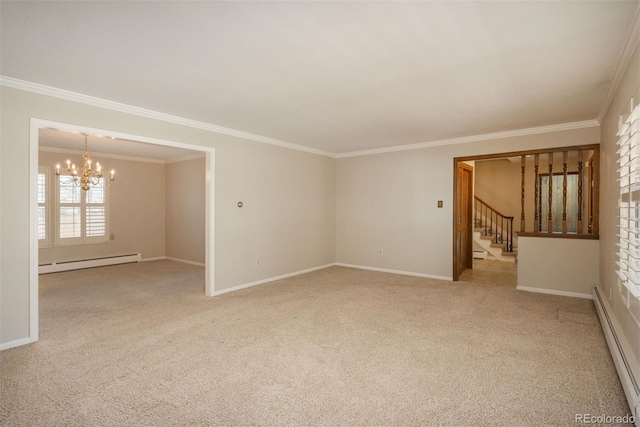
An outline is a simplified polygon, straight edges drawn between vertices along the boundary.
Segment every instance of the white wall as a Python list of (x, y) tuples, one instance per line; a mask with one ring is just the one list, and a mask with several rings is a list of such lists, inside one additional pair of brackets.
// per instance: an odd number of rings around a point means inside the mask
[[(0, 112), (3, 121), (0, 131), (2, 157), (0, 167), (0, 203), (3, 208), (0, 226), (2, 262), (0, 281), (0, 343), (4, 344), (29, 337), (29, 143), (30, 117), (209, 147), (216, 148), (215, 193), (215, 278), (217, 291), (264, 279), (335, 262), (335, 160), (330, 158), (128, 114), (0, 86)], [(245, 208), (239, 210), (236, 206), (238, 200), (244, 200)], [(261, 265), (257, 268), (254, 260), (261, 256)]]
[[(509, 152), (524, 150), (599, 143), (599, 128), (594, 127), (543, 134), (497, 139), (488, 141), (338, 159), (337, 164), (337, 212), (336, 219), (337, 241), (337, 262), (347, 264), (389, 269), (434, 276), (451, 278), (453, 273), (452, 259), (453, 215), (453, 158), (458, 157)], [(437, 208), (437, 200), (444, 200), (444, 208)], [(381, 248), (384, 255), (378, 255)]]
[[(91, 156), (95, 161), (99, 159), (105, 168), (117, 170), (117, 179), (109, 189), (109, 233), (114, 235), (114, 240), (105, 243), (39, 248), (39, 264), (95, 258), (135, 253), (141, 253), (144, 259), (165, 256), (165, 165), (161, 164)], [(55, 164), (62, 163), (70, 157), (76, 164), (80, 164), (79, 155), (73, 155), (39, 151), (39, 165), (49, 167), (49, 173), (51, 209), (55, 209)], [(51, 211), (50, 220), (54, 220), (54, 213)], [(55, 241), (52, 235), (51, 242)]]
[(166, 176), (166, 196), (164, 209), (166, 213), (166, 256), (172, 258), (203, 264), (205, 263), (205, 157), (196, 159), (166, 164)]
[(517, 273), (518, 277), (518, 289), (533, 290), (571, 296), (579, 296), (590, 298), (592, 289), (599, 282), (599, 242), (595, 240), (551, 238), (539, 237), (519, 237)]
[[(620, 115), (628, 116), (630, 109), (629, 99), (635, 96), (635, 105), (640, 104), (640, 43), (636, 49), (612, 102), (601, 125), (601, 184), (600, 213), (601, 246), (600, 251), (600, 283), (605, 290), (604, 294), (609, 300), (615, 316), (622, 328), (625, 336), (633, 350), (636, 360), (640, 362), (640, 299), (631, 299), (629, 308), (626, 306), (617, 288), (617, 277), (615, 273), (615, 269), (618, 215), (617, 202), (619, 196), (618, 175), (616, 135)], [(636, 376), (640, 377), (639, 371)]]

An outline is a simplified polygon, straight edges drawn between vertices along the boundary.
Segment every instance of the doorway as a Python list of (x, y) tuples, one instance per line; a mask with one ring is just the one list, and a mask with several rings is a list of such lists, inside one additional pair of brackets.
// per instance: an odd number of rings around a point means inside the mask
[(213, 297), (215, 293), (214, 268), (214, 191), (215, 149), (201, 146), (112, 131), (32, 118), (30, 122), (30, 217), (30, 278), (29, 282), (30, 324), (29, 342), (34, 342), (38, 340), (38, 295), (39, 288), (38, 281), (38, 196), (38, 166), (39, 134), (41, 129), (52, 129), (67, 132), (94, 135), (106, 135), (112, 138), (162, 146), (186, 149), (205, 153), (205, 294)]
[(456, 167), (456, 176), (455, 183), (456, 187), (455, 214), (456, 233), (454, 244), (454, 280), (458, 280), (463, 271), (468, 268), (473, 268), (473, 229), (471, 224), (473, 216), (472, 212), (473, 206), (473, 167), (463, 162), (457, 162)]

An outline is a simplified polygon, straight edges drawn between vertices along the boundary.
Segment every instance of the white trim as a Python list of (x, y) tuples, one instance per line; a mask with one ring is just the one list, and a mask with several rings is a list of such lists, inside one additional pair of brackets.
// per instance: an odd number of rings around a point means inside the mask
[(549, 294), (554, 295), (570, 297), (588, 299), (593, 299), (592, 295), (590, 294), (579, 293), (566, 291), (555, 290), (542, 288), (538, 288), (522, 286), (517, 286), (515, 290), (537, 293)]
[(213, 296), (215, 292), (215, 199), (215, 150), (206, 153), (205, 162), (205, 265), (205, 296)]
[(192, 261), (182, 259), (171, 257), (166, 256), (164, 259), (181, 263), (198, 266), (203, 267), (207, 266), (203, 263), (200, 263)]
[(30, 312), (29, 323), (29, 342), (37, 341), (38, 337), (38, 251), (37, 228), (37, 181), (39, 138), (39, 129), (56, 129), (68, 132), (96, 134), (108, 134), (114, 137), (133, 141), (205, 152), (207, 159), (205, 174), (206, 174), (206, 202), (205, 217), (209, 219), (205, 225), (206, 233), (205, 239), (207, 264), (205, 268), (205, 278), (206, 294), (211, 295), (214, 290), (214, 283), (215, 259), (213, 250), (214, 230), (214, 203), (215, 148), (207, 147), (143, 136), (129, 134), (36, 118), (31, 118), (29, 139), (30, 149), (29, 171), (30, 183), (29, 189), (30, 199), (30, 227), (29, 236), (30, 240), (29, 295)]
[[(203, 122), (154, 111), (83, 94), (0, 75), (0, 85), (8, 87), (88, 105), (152, 119), (209, 131), (217, 133), (291, 149), (334, 158), (333, 153), (267, 137)], [(110, 134), (106, 130), (104, 134)]]
[(30, 223), (29, 238), (30, 261), (29, 276), (29, 333), (28, 342), (34, 342), (38, 340), (39, 332), (38, 328), (39, 314), (39, 286), (38, 269), (39, 249), (37, 231), (37, 211), (38, 207), (37, 192), (37, 176), (39, 168), (38, 155), (38, 150), (39, 128), (38, 123), (31, 118), (30, 122), (29, 175), (30, 179), (29, 186), (30, 207), (29, 212)]
[[(0, 75), (0, 85), (13, 88), (102, 108), (204, 130), (300, 151), (332, 158), (342, 158), (402, 151), (438, 146), (458, 144), (504, 138), (594, 127), (599, 126), (599, 120), (591, 120), (515, 130), (479, 135), (394, 146), (336, 154), (330, 152), (283, 141), (268, 137), (223, 127), (216, 125), (153, 111), (65, 90)], [(119, 138), (117, 133), (105, 131), (101, 135), (108, 135)], [(80, 130), (79, 133), (86, 133), (86, 130)], [(145, 139), (139, 142), (147, 142)]]
[[(165, 164), (176, 163), (205, 157), (205, 153), (201, 153), (190, 155), (167, 159), (166, 160), (132, 156), (115, 154), (96, 152), (91, 151), (91, 155), (95, 157), (108, 158), (115, 159), (148, 163), (161, 164)], [(77, 150), (54, 147), (49, 147), (40, 145), (38, 150), (45, 152), (58, 153), (74, 155), (81, 155), (85, 153), (81, 150)]]
[[(158, 159), (154, 159), (138, 157), (121, 155), (104, 153), (95, 152), (91, 151), (91, 155), (95, 157), (108, 158), (131, 161), (135, 161), (139, 162), (161, 164), (166, 164), (167, 161)], [(81, 155), (85, 153), (79, 150), (67, 149), (52, 147), (40, 146), (38, 150), (45, 152), (58, 153), (76, 155)]]
[(39, 274), (51, 273), (76, 270), (90, 268), (140, 262), (141, 258), (141, 254), (136, 254), (106, 257), (97, 259), (73, 261), (47, 264), (39, 266)]
[(640, 365), (634, 356), (630, 346), (624, 335), (622, 330), (607, 300), (604, 296), (599, 285), (593, 288), (593, 294), (594, 304), (613, 360), (630, 408), (631, 408), (636, 419), (636, 426), (640, 426), (640, 390), (637, 389), (637, 381), (640, 380)]
[(453, 278), (448, 276), (443, 276), (412, 272), (381, 268), (365, 266), (357, 265), (342, 263), (335, 263), (336, 266), (375, 271), (396, 274), (435, 279), (449, 281), (453, 281)]
[[(3, 264), (2, 259), (2, 255), (1, 242), (3, 242), (1, 228), (2, 230), (2, 203), (1, 201), (2, 197), (0, 197), (0, 307), (2, 307), (2, 266)], [(2, 317), (0, 313), (0, 342), (2, 341)], [(0, 191), (2, 187), (1, 188), (2, 181), (1, 176), (2, 174), (0, 170)], [(2, 151), (0, 143), (0, 168), (1, 170), (1, 153)], [(1, 343), (0, 348), (2, 348)]]
[(640, 39), (640, 5), (636, 11), (634, 19), (625, 44), (615, 70), (608, 86), (607, 91), (599, 112), (598, 119), (599, 124), (603, 121), (605, 116), (616, 93)]
[(240, 285), (233, 287), (214, 292), (212, 296), (216, 296), (231, 292), (237, 291), (243, 289), (279, 280), (308, 273), (310, 272), (335, 266), (335, 263), (333, 263), (324, 265), (286, 274), (265, 279)]
[(530, 135), (595, 127), (599, 126), (598, 120), (586, 120), (588, 121), (575, 122), (545, 126), (485, 134), (462, 137), (411, 144), (385, 147), (374, 149), (357, 151), (337, 154), (336, 158), (344, 158), (393, 152), (419, 149), (440, 146), (452, 145), (497, 139)]
[(31, 340), (31, 338), (23, 338), (21, 339), (20, 339), (4, 343), (0, 343), (0, 351), (5, 350), (12, 348), (29, 344), (38, 340)]
[(107, 134), (113, 138), (129, 140), (131, 142), (138, 142), (156, 145), (161, 145), (190, 150), (204, 152), (211, 152), (216, 149), (207, 146), (191, 144), (139, 135), (134, 135), (116, 131), (108, 131), (101, 129), (75, 124), (55, 121), (37, 118), (30, 118), (38, 123), (38, 128), (49, 129), (72, 133), (103, 135)]
[(144, 258), (139, 261), (141, 262), (156, 261), (161, 260), (165, 260), (166, 258), (166, 256), (161, 256), (159, 257)]

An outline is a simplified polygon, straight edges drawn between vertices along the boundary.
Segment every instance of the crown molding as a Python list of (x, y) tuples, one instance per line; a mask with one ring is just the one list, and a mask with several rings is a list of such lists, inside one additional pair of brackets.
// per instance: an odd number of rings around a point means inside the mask
[[(165, 164), (169, 162), (164, 160), (129, 156), (123, 155), (104, 153), (90, 151), (90, 155), (95, 157), (108, 158), (122, 160), (141, 162), (150, 163), (161, 164)], [(85, 151), (69, 149), (65, 149), (56, 147), (39, 146), (38, 149), (39, 151), (55, 153), (75, 155), (83, 155)], [(201, 157), (202, 155), (198, 155)]]
[(325, 151), (267, 137), (203, 122), (172, 115), (116, 102), (79, 93), (0, 75), (0, 85), (12, 88), (71, 101), (124, 113), (162, 121), (244, 139), (323, 156), (335, 158), (336, 154)]
[(523, 129), (471, 136), (440, 140), (411, 144), (387, 147), (343, 153), (338, 154), (336, 158), (342, 158), (362, 156), (419, 149), (439, 146), (452, 145), (498, 139), (563, 131), (594, 127), (600, 126), (598, 120), (586, 120), (588, 121), (575, 122)]
[[(578, 129), (599, 126), (599, 120), (590, 120), (508, 131), (486, 134), (394, 146), (390, 146), (374, 149), (356, 151), (337, 154), (321, 150), (232, 129), (132, 106), (65, 90), (0, 75), (0, 85), (44, 95), (120, 112), (204, 130), (300, 151), (332, 158), (343, 158), (411, 150), (439, 146), (459, 144), (504, 138)], [(154, 159), (143, 159), (132, 157), (109, 154), (95, 153), (105, 157), (127, 160), (159, 162)], [(184, 161), (179, 159), (174, 161)]]
[(168, 159), (164, 162), (166, 164), (177, 163), (206, 157), (205, 153), (199, 153), (201, 154), (197, 154), (179, 157)]
[(631, 28), (621, 55), (608, 87), (607, 91), (598, 116), (598, 122), (602, 123), (627, 68), (635, 50), (640, 40), (640, 3), (636, 10), (636, 11)]

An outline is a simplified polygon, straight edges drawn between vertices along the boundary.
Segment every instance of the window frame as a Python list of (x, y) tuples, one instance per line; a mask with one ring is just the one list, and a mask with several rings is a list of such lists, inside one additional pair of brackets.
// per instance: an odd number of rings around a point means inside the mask
[[(544, 218), (538, 222), (538, 233), (548, 233), (548, 223), (545, 219), (548, 217), (543, 214), (543, 206), (546, 201), (547, 195), (546, 190), (548, 186), (549, 173), (538, 173), (538, 182), (539, 188), (545, 191), (539, 191), (538, 198), (536, 205), (538, 212), (538, 218)], [(567, 171), (567, 189), (569, 193), (569, 187), (572, 183), (571, 177), (575, 178), (574, 189), (577, 193), (578, 185), (578, 181), (581, 174), (577, 171)], [(553, 215), (554, 228), (551, 233), (562, 233), (562, 221), (561, 216)], [(562, 196), (558, 197), (557, 193), (552, 200), (552, 210), (554, 206), (560, 210), (562, 209)], [(564, 172), (554, 172), (551, 179), (555, 181), (555, 177), (564, 179)], [(575, 219), (575, 230), (571, 230), (571, 227), (566, 233), (578, 235), (577, 218)], [(584, 206), (579, 208), (577, 199), (571, 199), (571, 202), (575, 202), (576, 209), (581, 208), (584, 210)], [(567, 201), (567, 211), (569, 214), (569, 198)], [(555, 226), (559, 225), (560, 230), (556, 230)], [(548, 181), (543, 184), (544, 177)]]
[(621, 295), (628, 294), (624, 299), (628, 305), (628, 298), (632, 297), (640, 299), (640, 170), (639, 166), (640, 160), (640, 105), (632, 108), (629, 115), (624, 121), (620, 120), (618, 133), (619, 139), (617, 143), (620, 147), (618, 151), (619, 195), (617, 206), (618, 216), (618, 239), (616, 257), (616, 273), (618, 277), (618, 287)]
[[(52, 228), (51, 215), (51, 197), (50, 174), (50, 168), (46, 166), (38, 166), (38, 180), (40, 175), (44, 175), (44, 202), (41, 203), (38, 198), (37, 204), (38, 208), (44, 207), (45, 211), (44, 217), (45, 223), (44, 232), (45, 230), (45, 239), (38, 239), (38, 245), (40, 248), (52, 246), (51, 232)], [(37, 233), (39, 235), (39, 223)]]
[[(88, 197), (88, 191), (83, 190), (79, 187), (77, 187), (80, 194), (80, 202), (60, 202), (61, 190), (61, 179), (72, 179), (71, 175), (61, 173), (56, 181), (55, 190), (55, 222), (56, 226), (55, 239), (55, 246), (67, 246), (108, 243), (110, 241), (109, 234), (109, 197), (108, 184), (103, 187), (104, 191), (104, 199), (103, 203), (90, 203), (87, 201)], [(62, 207), (78, 207), (80, 211), (80, 236), (76, 237), (61, 237), (60, 232), (61, 228), (60, 223), (61, 217), (60, 212)], [(101, 236), (87, 236), (87, 207), (94, 206), (103, 206), (105, 211), (105, 233)], [(105, 183), (106, 179), (103, 177), (101, 182)], [(77, 184), (73, 183), (71, 185), (75, 186)]]

